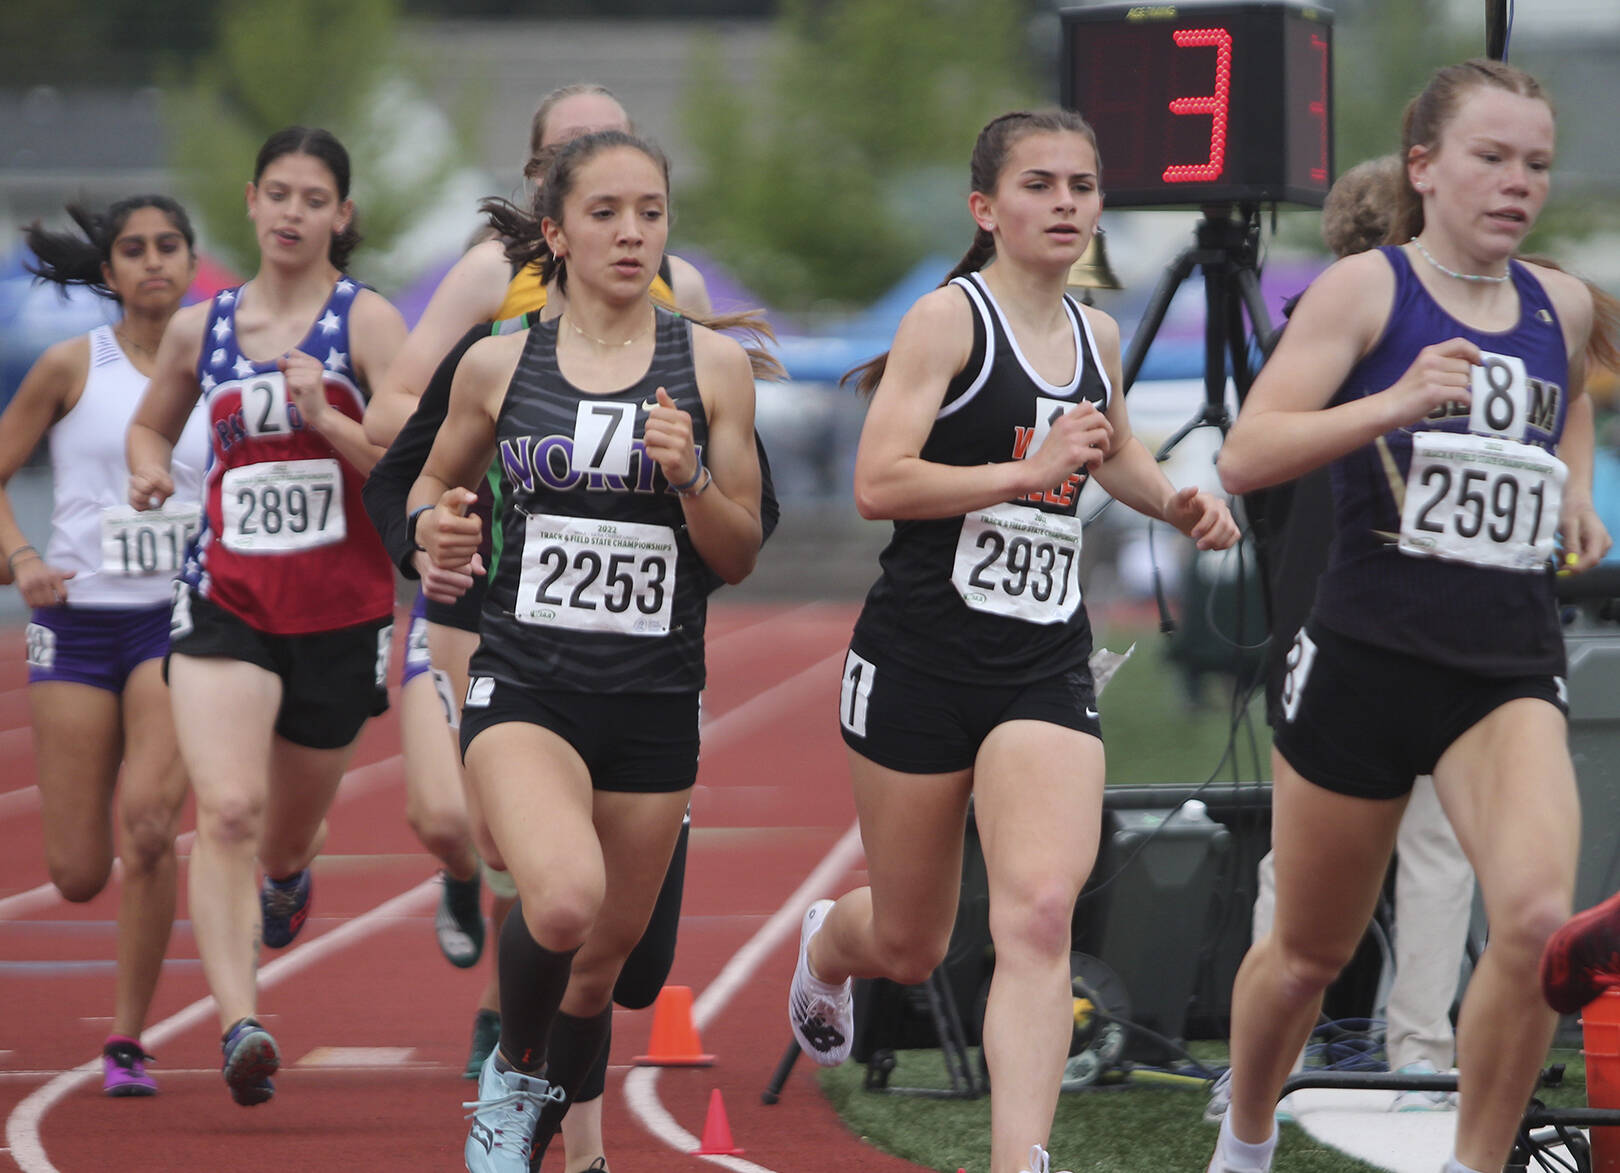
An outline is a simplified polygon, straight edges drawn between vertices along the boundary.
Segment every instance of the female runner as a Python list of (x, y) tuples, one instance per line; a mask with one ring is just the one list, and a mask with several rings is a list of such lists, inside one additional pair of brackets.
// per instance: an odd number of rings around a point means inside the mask
[[(420, 577), (424, 589), (413, 612), (400, 700), (411, 820), (423, 842), (445, 863), (445, 887), (437, 922), (441, 947), (458, 965), (477, 961), (484, 928), (477, 910), (478, 881), (461, 870), (476, 829), (487, 861), (499, 860), (460, 784), (460, 759), (450, 731), (458, 726), (468, 659), (475, 647), (485, 579), (438, 570), (416, 545), (402, 507), (447, 409), (450, 381), (463, 353), (476, 339), (561, 314), (567, 301), (554, 283), (540, 280), (538, 261), (514, 266), (506, 252), (509, 242), (496, 237), (475, 246), (448, 273), (370, 404), (365, 418), (369, 437), (391, 448), (367, 482), (365, 502), (394, 560), (407, 577)], [(594, 129), (633, 130), (627, 112), (605, 88), (588, 83), (556, 89), (541, 101), (533, 119), (525, 177), (539, 183), (559, 145)], [(685, 823), (647, 933), (626, 963), (615, 989), (614, 1002), (633, 1010), (651, 1005), (673, 965), (690, 822)], [(600, 1102), (608, 1060), (606, 1047), (563, 1124), (567, 1173), (605, 1165)], [(651, 289), (654, 300), (700, 319), (711, 311), (701, 273), (678, 257), (666, 254)], [(493, 965), (475, 1019), (465, 1077), (475, 1079), (499, 1037), (499, 985)], [(499, 929), (516, 895), (507, 872), (489, 865), (482, 872), (492, 891), (491, 923)], [(761, 447), (763, 530), (768, 538), (779, 515)], [(487, 480), (474, 511), (489, 516)], [(410, 414), (409, 441), (391, 430)]]
[[(130, 501), (138, 510), (160, 504), (171, 494), (170, 447), (200, 395), (207, 404), (213, 446), (202, 533), (173, 607), (169, 677), (180, 744), (197, 800), (198, 831), (190, 868), (190, 904), (201, 960), (224, 1027), (224, 1077), (236, 1102), (250, 1106), (271, 1098), (279, 1054), (274, 1040), (256, 1020), (255, 972), (261, 936), (271, 948), (289, 945), (309, 915), (312, 862), (326, 835), (325, 818), (365, 720), (387, 708), (386, 677), (393, 605), (393, 568), (359, 501), (363, 477), (381, 453), (361, 432), (367, 385), (385, 368), (405, 336), (403, 320), (390, 303), (343, 272), (356, 240), (347, 151), (325, 130), (292, 127), (270, 136), (259, 152), (246, 200), (262, 256), (254, 279), (177, 315), (164, 335), (152, 382), (129, 434)], [(264, 885), (255, 893), (255, 864), (263, 867)]]
[(465, 1153), (469, 1170), (518, 1173), (540, 1157), (606, 1040), (615, 979), (647, 924), (676, 843), (696, 768), (698, 692), (703, 684), (702, 636), (710, 572), (734, 583), (751, 571), (760, 543), (759, 472), (752, 435), (753, 377), (748, 355), (734, 342), (656, 306), (648, 290), (667, 238), (668, 164), (657, 149), (618, 130), (579, 137), (560, 148), (536, 197), (536, 217), (498, 214), (495, 223), (510, 240), (531, 242), (529, 255), (569, 298), (560, 318), (473, 345), (457, 370), (449, 413), (410, 502), (437, 506), (417, 516), (417, 538), (441, 568), (464, 569), (476, 552), (481, 524), (459, 514), (474, 498), (469, 489), (499, 455), (500, 555), (493, 572), (463, 713), (462, 741), (470, 782), (521, 898), (501, 932), (502, 1043), (483, 1068)]
[(1071, 1032), (1070, 923), (1079, 888), (1091, 869), (1100, 832), (1104, 755), (1095, 690), (1088, 664), (1092, 638), (1081, 597), (1079, 491), (1089, 476), (1133, 509), (1176, 526), (1204, 549), (1226, 548), (1239, 536), (1226, 505), (1206, 492), (1173, 489), (1131, 430), (1122, 397), (1118, 332), (1112, 319), (1065, 296), (1065, 277), (1093, 236), (1102, 205), (1096, 138), (1078, 114), (1053, 111), (1004, 114), (982, 130), (972, 155), (970, 208), (978, 228), (973, 245), (943, 286), (921, 298), (902, 321), (891, 352), (860, 370), (860, 387), (873, 392), (857, 458), (855, 496), (863, 517), (893, 519), (896, 527), (846, 657), (840, 712), (868, 864), (869, 885), (808, 909), (789, 1001), (789, 1021), (803, 1049), (824, 1066), (842, 1062), (852, 1045), (851, 978), (884, 976), (906, 984), (923, 982), (945, 955), (957, 905), (967, 804), (972, 796), (987, 867), (996, 962), (983, 1031), (991, 1081), (991, 1173), (1048, 1173), (1045, 1151)]
[(1219, 460), (1224, 485), (1243, 492), (1331, 465), (1337, 533), (1312, 611), (1291, 652), (1273, 758), (1276, 908), (1273, 932), (1249, 949), (1233, 990), (1231, 1102), (1210, 1168), (1221, 1173), (1269, 1169), (1276, 1137), (1271, 1116), (1279, 1089), (1317, 1016), (1323, 991), (1349, 957), (1371, 914), (1414, 776), (1432, 772), (1438, 797), (1477, 875), (1492, 934), (1470, 982), (1457, 1029), (1460, 1101), (1451, 1173), (1502, 1168), (1556, 1022), (1536, 994), (1539, 953), (1571, 908), (1580, 812), (1567, 744), (1564, 646), (1553, 593), (1552, 559), (1575, 571), (1598, 562), (1610, 542), (1591, 505), (1592, 410), (1582, 387), (1589, 354), (1613, 361), (1613, 333), (1594, 332), (1593, 295), (1578, 278), (1512, 257), (1545, 203), (1555, 144), (1554, 112), (1536, 80), (1505, 63), (1477, 60), (1440, 69), (1407, 108), (1402, 133), (1406, 177), (1386, 247), (1340, 261), (1311, 285), (1253, 390)]
[[(184, 419), (174, 460), (175, 495), (163, 512), (138, 515), (126, 505), (124, 435), (152, 370), (160, 338), (195, 275), (194, 235), (185, 211), (169, 197), (143, 194), (118, 201), (101, 214), (68, 209), (84, 235), (48, 232), (36, 223), (26, 235), (41, 277), (59, 285), (83, 284), (120, 303), (120, 322), (49, 348), (25, 377), (0, 422), (0, 550), (22, 596), (34, 609), (27, 631), (30, 700), (47, 861), (53, 883), (70, 902), (89, 901), (105, 887), (113, 864), (115, 788), (118, 856), (122, 863), (114, 1014), (103, 1052), (105, 1094), (142, 1097), (157, 1092), (140, 1039), (169, 938), (175, 909), (177, 870), (174, 842), (186, 785), (160, 665), (168, 647), (168, 600), (187, 545), (196, 530), (208, 438), (201, 412)], [(52, 529), (44, 555), (26, 540), (3, 488), (44, 437), (48, 438), (54, 485)]]

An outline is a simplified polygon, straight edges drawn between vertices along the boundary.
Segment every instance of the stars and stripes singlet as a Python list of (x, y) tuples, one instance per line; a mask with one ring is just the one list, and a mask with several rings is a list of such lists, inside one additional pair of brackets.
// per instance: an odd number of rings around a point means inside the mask
[[(207, 407), (213, 458), (206, 477), (203, 526), (186, 579), (205, 597), (260, 631), (284, 636), (326, 631), (386, 619), (393, 611), (393, 568), (360, 500), (364, 478), (318, 432), (306, 426), (274, 361), (256, 362), (240, 353), (234, 322), (241, 290), (221, 290), (212, 302), (197, 373)], [(369, 397), (357, 382), (349, 351), (349, 313), (362, 286), (345, 274), (336, 281), (328, 301), (298, 348), (322, 361), (327, 403), (358, 423)]]

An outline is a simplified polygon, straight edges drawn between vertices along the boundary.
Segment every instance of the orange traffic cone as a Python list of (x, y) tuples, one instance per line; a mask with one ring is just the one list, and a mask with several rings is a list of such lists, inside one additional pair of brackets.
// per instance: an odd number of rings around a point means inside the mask
[[(1620, 990), (1609, 989), (1584, 1008), (1581, 1015), (1586, 1071), (1588, 1106), (1595, 1108), (1620, 1108)], [(1620, 1128), (1591, 1128), (1590, 1137), (1593, 1173), (1615, 1173), (1620, 1170)]]
[(692, 1020), (692, 990), (683, 986), (665, 986), (660, 991), (655, 1003), (649, 1053), (633, 1057), (635, 1065), (676, 1066), (708, 1066), (714, 1063), (715, 1055), (703, 1053), (696, 1028)]
[(711, 1092), (703, 1134), (699, 1148), (693, 1151), (692, 1155), (741, 1155), (745, 1150), (734, 1145), (720, 1090), (715, 1087)]

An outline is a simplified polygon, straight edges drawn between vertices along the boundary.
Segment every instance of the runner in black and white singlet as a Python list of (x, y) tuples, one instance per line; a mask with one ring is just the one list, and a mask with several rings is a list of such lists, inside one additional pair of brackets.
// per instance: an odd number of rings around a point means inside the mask
[(186, 424), (175, 453), (176, 493), (164, 511), (138, 514), (126, 504), (125, 432), (149, 377), (160, 337), (196, 273), (193, 232), (183, 208), (166, 196), (146, 195), (122, 199), (100, 214), (69, 208), (83, 235), (49, 232), (36, 223), (27, 234), (42, 279), (61, 285), (83, 284), (120, 303), (120, 321), (51, 347), (28, 372), (0, 421), (0, 486), (8, 482), (43, 438), (48, 441), (54, 488), (50, 539), (42, 556), (21, 530), (4, 490), (0, 488), (0, 543), (7, 574), (34, 610), (27, 631), (29, 696), (46, 857), (52, 881), (65, 899), (79, 903), (98, 895), (110, 877), (115, 847), (122, 863), (115, 1007), (103, 1053), (105, 1093), (114, 1096), (145, 1096), (157, 1091), (139, 1041), (169, 938), (176, 902), (177, 865), (174, 843), (186, 787), (160, 664), (168, 648), (168, 604), (173, 580), (196, 528), (207, 444), (204, 415), (195, 411)]
[[(367, 436), (391, 447), (366, 484), (367, 506), (403, 574), (422, 579), (421, 617), (413, 614), (400, 694), (402, 752), (405, 757), (408, 817), (425, 845), (445, 864), (444, 889), (435, 923), (441, 948), (457, 965), (477, 959), (484, 929), (477, 905), (480, 872), (468, 873), (472, 844), (484, 857), (483, 878), (491, 889), (490, 924), (501, 925), (516, 895), (470, 794), (462, 785), (460, 754), (455, 741), (469, 658), (476, 645), (486, 578), (472, 575), (471, 588), (447, 578), (416, 546), (402, 506), (448, 405), (450, 378), (473, 336), (520, 329), (563, 312), (567, 297), (539, 280), (537, 261), (515, 268), (506, 255), (506, 240), (496, 235), (469, 248), (440, 284), (366, 410)], [(633, 130), (628, 112), (608, 90), (588, 82), (554, 89), (539, 102), (532, 119), (523, 176), (538, 184), (559, 144), (598, 129)], [(615, 1003), (635, 1010), (654, 1001), (673, 964), (690, 828), (687, 819), (644, 939), (628, 958), (615, 988)], [(605, 1156), (601, 1120), (609, 1048), (605, 1049), (563, 1122), (564, 1173), (580, 1173)], [(654, 300), (700, 320), (712, 311), (701, 272), (680, 258), (665, 254), (650, 290)], [(499, 1037), (498, 975), (493, 964), (475, 1016), (465, 1078), (475, 1079)], [(778, 514), (762, 445), (762, 529), (768, 539)], [(489, 519), (489, 477), (484, 478), (474, 511)], [(446, 721), (439, 718), (445, 691), (454, 700)], [(407, 452), (400, 452), (396, 439), (414, 429)], [(442, 595), (450, 587), (466, 593), (449, 602)], [(407, 428), (394, 431), (404, 412), (412, 412)]]
[(1592, 406), (1583, 389), (1588, 357), (1615, 362), (1613, 326), (1595, 332), (1593, 294), (1577, 277), (1512, 258), (1545, 203), (1556, 135), (1552, 108), (1534, 78), (1501, 62), (1477, 60), (1439, 70), (1405, 113), (1404, 177), (1387, 247), (1340, 261), (1310, 286), (1252, 391), (1219, 459), (1225, 487), (1246, 493), (1331, 463), (1337, 536), (1312, 612), (1289, 654), (1275, 739), (1273, 838), (1277, 892), (1274, 930), (1246, 955), (1233, 993), (1231, 1098), (1210, 1170), (1268, 1170), (1277, 1093), (1317, 1017), (1323, 991), (1352, 954), (1376, 903), (1413, 777), (1427, 772), (1477, 876), (1492, 934), (1469, 984), (1457, 1031), (1460, 1094), (1455, 1147), (1444, 1173), (1501, 1169), (1546, 1053), (1556, 1018), (1537, 995), (1541, 946), (1570, 911), (1580, 816), (1567, 739), (1563, 649), (1552, 588), (1553, 565), (1579, 572), (1600, 560), (1610, 541), (1591, 504)]
[(198, 830), (190, 867), (190, 907), (199, 953), (224, 1029), (224, 1078), (237, 1104), (268, 1101), (280, 1056), (275, 1041), (255, 1018), (258, 946), (284, 947), (307, 919), (312, 889), (311, 864), (326, 836), (325, 818), (363, 725), (385, 707), (393, 605), (393, 569), (360, 503), (361, 482), (382, 451), (365, 439), (361, 421), (369, 383), (384, 369), (406, 333), (398, 310), (343, 271), (356, 242), (347, 150), (327, 131), (293, 126), (271, 136), (260, 149), (247, 195), (262, 260), (252, 281), (175, 316), (164, 336), (155, 374), (129, 432), (130, 503), (140, 510), (161, 503), (171, 490), (169, 456), (178, 421), (201, 397), (209, 409), (213, 455), (202, 536), (173, 608), (168, 671), (179, 739), (197, 801)]
[(1225, 504), (1207, 492), (1174, 489), (1131, 431), (1120, 386), (1118, 329), (1111, 319), (1066, 297), (1064, 279), (1095, 233), (1101, 208), (1100, 169), (1092, 128), (1070, 111), (1005, 114), (984, 127), (973, 152), (969, 206), (978, 227), (974, 244), (945, 285), (921, 298), (902, 321), (891, 352), (861, 369), (860, 387), (873, 393), (856, 462), (855, 498), (864, 517), (893, 519), (896, 527), (846, 657), (838, 715), (849, 754), (870, 884), (807, 910), (788, 1005), (789, 1022), (803, 1050), (825, 1066), (843, 1061), (852, 1044), (851, 978), (884, 976), (906, 984), (923, 982), (946, 953), (960, 890), (964, 816), (971, 796), (986, 857), (996, 962), (983, 1028), (991, 1085), (991, 1173), (1046, 1172), (1045, 1150), (1071, 1031), (1068, 914), (1092, 865), (1100, 829), (1104, 758), (1081, 583), (1078, 493), (1089, 476), (1130, 507), (1174, 525), (1208, 550), (1230, 546), (1239, 535)]
[(647, 292), (667, 238), (668, 165), (656, 147), (612, 130), (563, 144), (538, 191), (532, 217), (511, 209), (496, 222), (508, 239), (523, 243), (569, 298), (563, 316), (524, 332), (475, 342), (456, 370), (449, 411), (411, 498), (419, 541), (440, 568), (465, 569), (478, 549), (482, 525), (460, 513), (475, 499), (469, 487), (494, 463), (500, 476), (491, 580), (461, 722), (466, 774), (521, 897), (500, 933), (501, 1043), (483, 1068), (464, 1155), (472, 1173), (524, 1173), (541, 1158), (606, 1039), (614, 981), (649, 918), (678, 835), (698, 760), (698, 693), (704, 678), (702, 635), (710, 572), (735, 583), (752, 569), (761, 541), (751, 358), (737, 343), (656, 306)]

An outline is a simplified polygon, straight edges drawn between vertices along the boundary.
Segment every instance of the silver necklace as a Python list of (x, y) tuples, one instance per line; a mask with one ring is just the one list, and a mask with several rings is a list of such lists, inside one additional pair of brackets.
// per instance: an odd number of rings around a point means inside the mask
[(131, 349), (143, 355), (150, 357), (156, 355), (156, 349), (145, 346), (135, 341), (127, 335), (119, 327), (114, 327), (114, 333), (116, 338)]
[(656, 318), (649, 320), (648, 324), (638, 331), (632, 336), (622, 341), (610, 342), (599, 338), (582, 330), (566, 313), (561, 315), (573, 332), (602, 348), (610, 350), (627, 347), (636, 342), (650, 330)]
[(1458, 272), (1443, 265), (1429, 252), (1415, 235), (1410, 241), (1429, 264), (1446, 276), (1462, 281), (1478, 283), (1501, 284), (1509, 281), (1510, 273), (1504, 273), (1500, 275), (1487, 275)]

